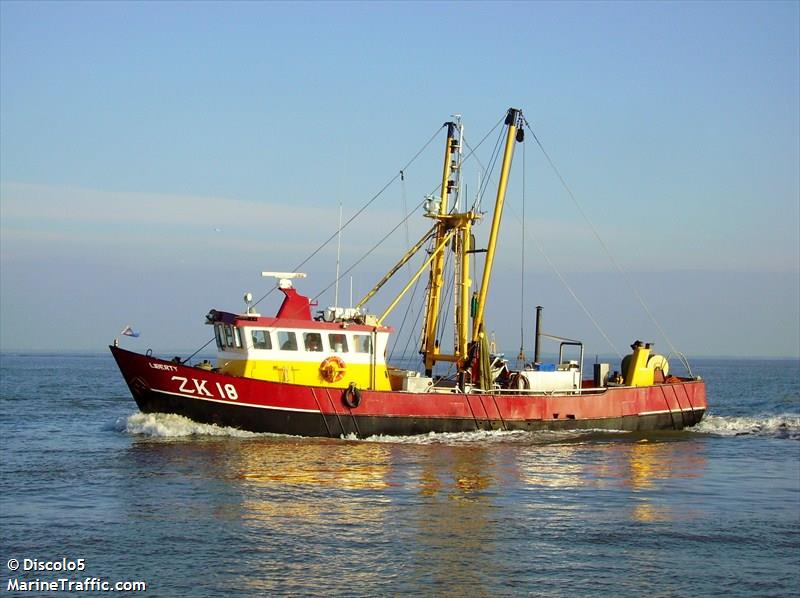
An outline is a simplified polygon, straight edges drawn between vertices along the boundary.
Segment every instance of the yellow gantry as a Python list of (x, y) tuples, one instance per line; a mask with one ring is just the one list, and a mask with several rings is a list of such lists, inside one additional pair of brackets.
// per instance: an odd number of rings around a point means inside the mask
[(397, 305), (402, 298), (428, 266), (438, 257), (442, 254), (447, 244), (453, 236), (453, 231), (445, 233), (444, 237), (433, 252), (417, 271), (413, 277), (409, 281), (390, 305), (378, 319), (378, 324), (381, 325), (383, 321), (388, 315)]
[[(472, 245), (472, 225), (482, 217), (474, 211), (448, 213), (450, 195), (458, 190), (455, 177), (461, 166), (457, 154), (463, 141), (456, 123), (446, 123), (448, 128), (442, 177), (441, 196), (437, 210), (430, 210), (427, 215), (436, 220), (435, 224), (356, 306), (361, 308), (430, 238), (434, 238), (434, 249), (398, 295), (376, 321), (380, 324), (396, 306), (418, 278), (430, 266), (430, 275), (421, 351), (424, 357), (426, 372), (429, 376), (436, 361), (456, 362), (462, 367), (466, 359), (470, 342), (477, 341), (483, 326), (484, 311), (495, 253), (515, 141), (523, 120), (520, 110), (510, 108), (506, 117), (507, 135), (493, 217), (486, 254), (486, 260), (476, 306), (471, 334), (469, 328), (472, 282), (470, 275), (470, 255), (475, 249)], [(446, 250), (453, 240), (457, 277), (456, 339), (453, 354), (441, 354), (437, 335)]]
[(436, 336), (441, 289), (443, 285), (444, 252), (439, 253), (431, 266), (429, 294), (425, 322), (422, 351), (424, 355), (426, 374), (429, 376), (436, 361), (447, 361), (461, 363), (466, 359), (470, 340), (477, 341), (484, 324), (484, 314), (507, 186), (513, 155), (514, 146), (522, 120), (521, 111), (511, 108), (506, 117), (507, 135), (493, 217), (486, 254), (486, 259), (473, 324), (471, 340), (469, 334), (469, 317), (471, 284), (470, 273), (471, 232), (472, 224), (480, 217), (472, 212), (447, 214), (447, 198), (454, 184), (450, 179), (451, 155), (457, 150), (459, 141), (454, 138), (452, 128), (448, 132), (442, 188), (442, 198), (438, 218), (437, 240), (443, 238), (448, 230), (452, 230), (456, 236), (455, 258), (458, 262), (459, 280), (455, 281), (459, 287), (455, 347), (453, 355), (441, 354)]

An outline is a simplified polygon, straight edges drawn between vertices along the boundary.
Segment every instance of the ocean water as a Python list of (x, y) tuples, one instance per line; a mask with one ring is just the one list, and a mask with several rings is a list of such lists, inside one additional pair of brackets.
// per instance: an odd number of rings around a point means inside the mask
[[(690, 431), (641, 435), (625, 433), (483, 433), (371, 439), (307, 439), (255, 434), (198, 424), (174, 415), (139, 414), (110, 355), (2, 355), (0, 383), (0, 573), (1, 593), (18, 594), (8, 583), (72, 580), (144, 581), (151, 596), (296, 596), (791, 596), (800, 594), (800, 363), (796, 360), (693, 360), (693, 368), (707, 380), (710, 408), (704, 423)], [(35, 560), (42, 566), (82, 566), (80, 571), (31, 570)], [(19, 561), (20, 570), (10, 571), (11, 559)]]

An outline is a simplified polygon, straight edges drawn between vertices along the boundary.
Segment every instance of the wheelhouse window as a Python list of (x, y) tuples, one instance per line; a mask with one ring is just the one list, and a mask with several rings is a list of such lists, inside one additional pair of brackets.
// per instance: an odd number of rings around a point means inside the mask
[(306, 351), (322, 351), (322, 341), (321, 334), (317, 333), (303, 333), (304, 344)]
[(372, 340), (370, 335), (360, 335), (356, 334), (354, 337), (355, 351), (362, 353), (372, 353)]
[(240, 329), (228, 324), (217, 324), (215, 327), (215, 336), (218, 348), (221, 350), (227, 349), (242, 348), (241, 334)]
[(281, 350), (287, 350), (296, 351), (298, 348), (295, 332), (282, 330), (277, 331), (278, 343)]
[(329, 344), (331, 348), (334, 352), (343, 353), (348, 352), (347, 338), (345, 334), (336, 333), (332, 334), (328, 334), (328, 338)]
[(251, 334), (254, 349), (264, 349), (268, 350), (272, 348), (271, 338), (268, 330), (253, 330)]

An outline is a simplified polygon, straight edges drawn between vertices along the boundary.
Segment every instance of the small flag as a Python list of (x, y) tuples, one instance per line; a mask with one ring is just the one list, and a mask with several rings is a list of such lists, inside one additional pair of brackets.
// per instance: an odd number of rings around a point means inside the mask
[(134, 331), (131, 327), (132, 326), (128, 325), (122, 330), (120, 334), (122, 335), (134, 337), (139, 337), (140, 335), (138, 331)]

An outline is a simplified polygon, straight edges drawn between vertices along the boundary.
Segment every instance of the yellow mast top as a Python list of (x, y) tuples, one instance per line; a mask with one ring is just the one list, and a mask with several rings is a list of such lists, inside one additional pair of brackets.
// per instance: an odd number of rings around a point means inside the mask
[(507, 129), (507, 134), (500, 179), (498, 186), (494, 212), (487, 249), (485, 264), (474, 317), (472, 337), (473, 342), (479, 340), (479, 333), (483, 330), (485, 305), (489, 287), (501, 219), (503, 210), (508, 178), (511, 166), (515, 141), (523, 139), (520, 133), (518, 140), (518, 129), (521, 134), (522, 114), (519, 109), (509, 108), (505, 122)]

